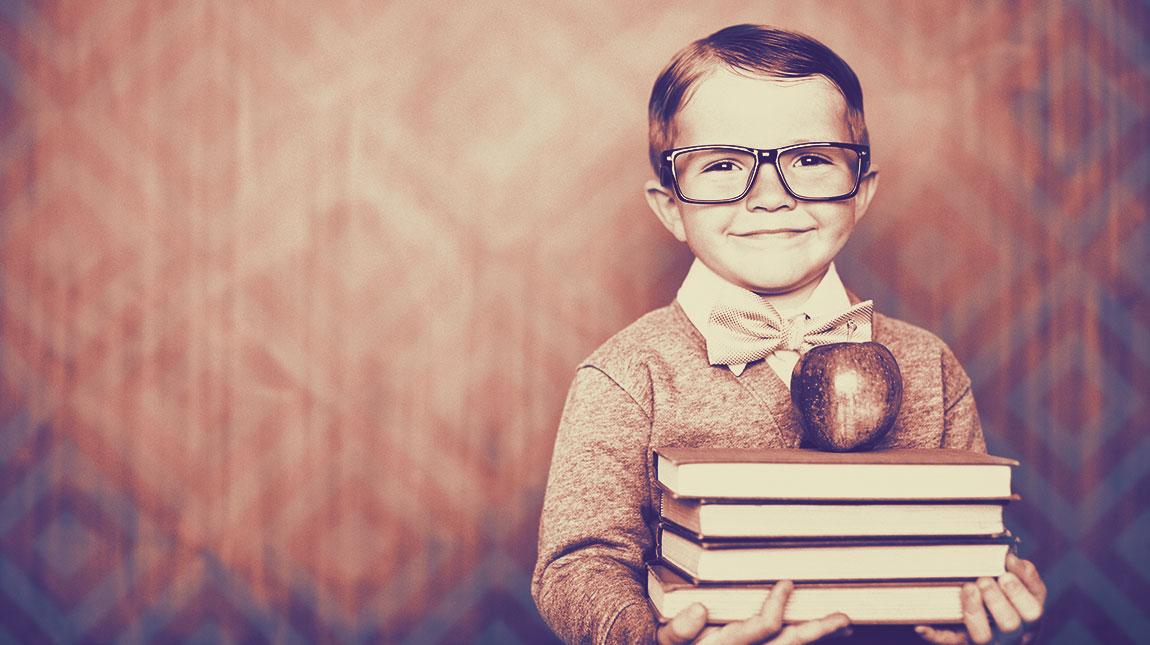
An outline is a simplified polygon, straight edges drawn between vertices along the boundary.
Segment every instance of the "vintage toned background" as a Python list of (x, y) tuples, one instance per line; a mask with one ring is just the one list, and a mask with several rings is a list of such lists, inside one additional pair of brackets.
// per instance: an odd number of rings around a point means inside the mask
[(656, 73), (678, 46), (733, 22), (769, 22), (814, 33), (853, 63), (862, 79), (883, 186), (840, 264), (848, 285), (890, 313), (938, 331), (969, 368), (993, 451), (1023, 461), (1011, 522), (1050, 585), (1048, 636), (1053, 643), (1135, 643), (1150, 639), (1150, 257), (1150, 6), (1135, 0), (1020, 2), (534, 2), (12, 1), (0, 2), (0, 642), (544, 642), (548, 637), (527, 594), (538, 516), (556, 423), (575, 365), (611, 333), (671, 298), (690, 260), (645, 208), (645, 101)]

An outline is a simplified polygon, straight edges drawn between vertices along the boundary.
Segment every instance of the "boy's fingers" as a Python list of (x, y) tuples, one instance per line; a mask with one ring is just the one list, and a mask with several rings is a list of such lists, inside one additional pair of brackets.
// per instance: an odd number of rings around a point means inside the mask
[(721, 628), (714, 626), (708, 626), (699, 633), (698, 638), (692, 643), (700, 644), (713, 643), (716, 634), (720, 633)]
[(969, 583), (963, 586), (961, 598), (964, 623), (971, 641), (977, 644), (983, 645), (991, 641), (993, 634), (985, 609), (979, 587)]
[(676, 615), (666, 624), (661, 626), (657, 632), (657, 642), (661, 645), (679, 645), (690, 642), (696, 638), (706, 625), (706, 610), (700, 603), (694, 603)]
[(785, 606), (794, 587), (793, 582), (787, 580), (776, 582), (772, 588), (760, 611), (760, 616), (777, 617), (779, 625), (781, 627)]
[(1015, 574), (1008, 572), (999, 577), (1000, 586), (1022, 620), (1027, 623), (1035, 623), (1041, 618), (1043, 609), (1041, 604), (1030, 591)]
[(835, 613), (822, 618), (788, 626), (780, 633), (777, 639), (771, 642), (775, 645), (799, 645), (813, 642), (837, 631), (847, 628), (850, 623), (849, 618), (844, 613)]
[(765, 600), (759, 613), (743, 621), (729, 624), (722, 629), (717, 635), (719, 640), (735, 642), (760, 642), (780, 631), (783, 625), (783, 611), (794, 585), (789, 581), (782, 581), (777, 583), (772, 587)]
[(926, 625), (919, 625), (914, 630), (925, 640), (936, 645), (963, 645), (968, 642), (964, 633), (952, 630), (937, 629)]
[(1007, 571), (1017, 576), (1040, 604), (1044, 604), (1047, 594), (1047, 589), (1035, 566), (1032, 562), (1020, 558), (1013, 553), (1009, 553), (1006, 560), (1006, 567)]
[(996, 580), (988, 578), (979, 578), (978, 585), (986, 608), (1000, 631), (1008, 634), (1016, 632), (1022, 627), (1022, 620), (1015, 608), (1006, 597)]

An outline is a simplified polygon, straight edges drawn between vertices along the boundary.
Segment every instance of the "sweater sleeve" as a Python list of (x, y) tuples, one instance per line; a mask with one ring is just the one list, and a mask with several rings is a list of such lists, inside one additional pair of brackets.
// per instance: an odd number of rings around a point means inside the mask
[(584, 366), (577, 373), (567, 399), (556, 438), (540, 523), (539, 550), (532, 582), (532, 594), (541, 615), (554, 632), (567, 643), (646, 643), (654, 639), (655, 621), (646, 599), (644, 557), (652, 550), (652, 538), (644, 518), (651, 515), (647, 474), (650, 425), (649, 413), (615, 381), (595, 367)]
[(943, 447), (967, 450), (985, 453), (987, 450), (973, 393), (971, 380), (951, 350), (944, 346), (941, 357), (944, 411)]

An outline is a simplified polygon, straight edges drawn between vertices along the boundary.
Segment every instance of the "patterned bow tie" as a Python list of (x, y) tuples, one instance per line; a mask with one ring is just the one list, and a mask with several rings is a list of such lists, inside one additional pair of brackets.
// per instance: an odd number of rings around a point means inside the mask
[(802, 314), (786, 322), (771, 304), (750, 293), (744, 293), (738, 302), (716, 305), (709, 317), (710, 329), (707, 338), (708, 359), (711, 365), (733, 365), (750, 363), (766, 357), (780, 349), (804, 352), (814, 346), (839, 342), (862, 341), (871, 339), (873, 300), (862, 302), (840, 313), (828, 317), (807, 320)]

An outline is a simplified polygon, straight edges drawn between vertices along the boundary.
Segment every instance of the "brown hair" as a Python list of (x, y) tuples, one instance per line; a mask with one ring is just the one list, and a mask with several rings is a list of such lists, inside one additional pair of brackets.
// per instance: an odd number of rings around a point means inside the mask
[(787, 78), (825, 77), (842, 93), (847, 105), (847, 124), (855, 143), (869, 143), (865, 124), (862, 89), (857, 77), (848, 64), (830, 49), (815, 39), (802, 34), (761, 25), (742, 24), (728, 27), (692, 43), (678, 52), (658, 76), (653, 87), (648, 107), (649, 127), (649, 156), (653, 169), (663, 180), (661, 153), (671, 147), (676, 134), (674, 119), (690, 99), (691, 92), (703, 76), (718, 65), (724, 65), (734, 70), (770, 77)]

